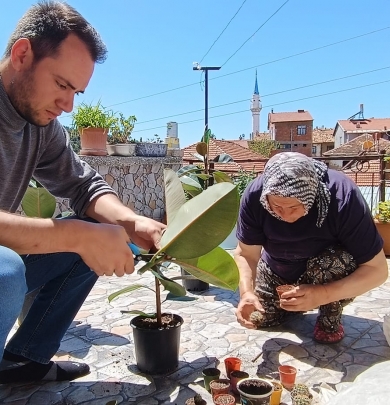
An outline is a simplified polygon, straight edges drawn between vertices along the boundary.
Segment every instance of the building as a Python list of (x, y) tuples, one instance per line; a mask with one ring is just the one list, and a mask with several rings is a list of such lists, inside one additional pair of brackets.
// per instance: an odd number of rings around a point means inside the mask
[(276, 141), (281, 145), (277, 152), (285, 152), (289, 151), (302, 153), (308, 156), (312, 156), (312, 143), (313, 119), (310, 113), (304, 110), (299, 110), (296, 112), (284, 112), (276, 113), (272, 112), (268, 114), (268, 129), (270, 133), (270, 139)]
[(251, 108), (250, 107), (252, 114), (252, 127), (251, 140), (258, 133), (260, 132), (260, 114), (262, 107), (260, 100), (260, 97), (258, 89), (257, 74), (257, 69), (256, 71), (255, 84), (254, 93), (252, 97)]
[(334, 149), (334, 138), (333, 136), (334, 128), (324, 128), (326, 127), (319, 128), (317, 127), (313, 129), (312, 152), (312, 156), (316, 157), (320, 157), (325, 153), (333, 149)]

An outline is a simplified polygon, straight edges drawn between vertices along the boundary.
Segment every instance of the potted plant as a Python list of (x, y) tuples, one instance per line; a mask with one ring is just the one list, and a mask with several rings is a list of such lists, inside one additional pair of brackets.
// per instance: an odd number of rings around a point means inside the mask
[(103, 156), (107, 155), (106, 142), (107, 144), (107, 135), (109, 130), (116, 121), (114, 114), (114, 112), (103, 107), (99, 101), (96, 105), (83, 103), (76, 107), (75, 111), (72, 114), (72, 126), (77, 129), (80, 134), (80, 138), (81, 146), (80, 155), (86, 155)]
[(253, 378), (249, 377), (241, 380), (237, 383), (237, 389), (240, 395), (241, 403), (246, 404), (261, 405), (265, 404), (269, 404), (270, 397), (273, 392), (274, 388), (273, 384), (269, 381), (264, 379), (258, 378)]
[(141, 137), (140, 140), (136, 145), (136, 155), (144, 157), (165, 157), (167, 153), (168, 144), (163, 142), (163, 140), (156, 133), (153, 138), (148, 139), (144, 142)]
[[(221, 154), (212, 159), (209, 158), (209, 142), (212, 136), (210, 128), (205, 131), (201, 141), (197, 143), (196, 148), (197, 153), (194, 156), (201, 162), (200, 165), (195, 165), (191, 164), (183, 167), (177, 172), (187, 196), (190, 199), (196, 196), (214, 184), (225, 182), (233, 183), (232, 179), (225, 173), (214, 168), (215, 163), (219, 163), (224, 164), (233, 162), (233, 158), (227, 154)], [(183, 278), (183, 284), (188, 291), (203, 291), (208, 289), (209, 285), (186, 274), (183, 269), (182, 274), (189, 277)], [(225, 249), (224, 242), (223, 240), (221, 247)], [(230, 233), (227, 237), (229, 238)]]
[[(165, 299), (185, 297), (186, 293), (184, 287), (176, 282), (181, 276), (169, 278), (164, 274), (167, 270), (163, 263), (167, 262), (176, 263), (197, 278), (223, 288), (236, 290), (239, 280), (238, 269), (231, 255), (218, 246), (231, 230), (237, 220), (239, 199), (236, 187), (230, 183), (218, 184), (196, 197), (187, 201), (179, 179), (176, 173), (170, 169), (164, 169), (164, 176), (167, 217), (167, 227), (161, 239), (161, 248), (153, 255), (142, 256), (149, 261), (137, 273), (142, 274), (148, 271), (152, 272), (155, 282), (154, 288), (156, 307), (155, 313), (149, 314), (137, 311), (126, 311), (137, 316), (130, 321), (132, 327), (137, 365), (141, 371), (152, 374), (164, 374), (177, 368), (180, 339), (180, 328), (183, 320), (178, 314), (163, 314), (162, 309), (162, 295), (160, 289), (162, 287), (169, 292)], [(122, 294), (131, 292), (140, 288), (151, 288), (144, 285), (130, 285), (110, 295), (109, 302)]]
[(384, 201), (379, 203), (376, 212), (374, 216), (374, 220), (376, 227), (384, 242), (383, 250), (386, 256), (390, 254), (390, 201)]
[(107, 139), (107, 151), (109, 155), (126, 156), (134, 156), (135, 154), (136, 145), (135, 140), (131, 138), (131, 134), (134, 128), (134, 125), (137, 119), (134, 115), (130, 116), (127, 118), (121, 113), (119, 113), (119, 117), (115, 117), (115, 120), (110, 129)]

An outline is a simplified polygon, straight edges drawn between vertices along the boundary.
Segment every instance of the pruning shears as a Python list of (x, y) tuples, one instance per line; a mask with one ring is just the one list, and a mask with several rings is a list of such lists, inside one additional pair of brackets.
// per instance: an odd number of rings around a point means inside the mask
[(153, 254), (149, 253), (141, 253), (140, 248), (136, 245), (132, 243), (128, 243), (128, 245), (130, 248), (133, 254), (134, 259), (134, 263), (137, 264), (141, 261), (148, 262), (150, 261), (153, 256)]

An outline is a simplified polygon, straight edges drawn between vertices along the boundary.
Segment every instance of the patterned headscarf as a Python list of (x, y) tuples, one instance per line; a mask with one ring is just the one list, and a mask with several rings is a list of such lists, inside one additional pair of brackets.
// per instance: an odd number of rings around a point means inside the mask
[(271, 208), (268, 203), (267, 195), (275, 195), (283, 197), (289, 197), (298, 199), (303, 205), (305, 210), (305, 216), (315, 202), (318, 208), (317, 227), (321, 227), (322, 224), (327, 215), (330, 201), (330, 192), (324, 181), (324, 177), (327, 172), (327, 167), (324, 163), (310, 158), (300, 153), (292, 152), (285, 152), (277, 154), (268, 161), (265, 167), (263, 175), (263, 188), (260, 200), (261, 203), (268, 212), (275, 217), (282, 220)]

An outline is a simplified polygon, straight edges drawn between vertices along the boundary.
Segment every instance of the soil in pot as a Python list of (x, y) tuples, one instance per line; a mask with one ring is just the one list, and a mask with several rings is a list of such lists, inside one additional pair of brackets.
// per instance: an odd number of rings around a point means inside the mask
[(166, 329), (177, 327), (181, 325), (182, 321), (176, 317), (171, 314), (162, 314), (162, 328), (157, 325), (157, 318), (138, 317), (133, 319), (132, 324), (137, 327), (144, 329)]
[(217, 394), (213, 399), (215, 405), (235, 405), (236, 403), (235, 397), (233, 395), (229, 394)]
[(211, 393), (213, 397), (219, 394), (225, 394), (229, 393), (230, 387), (230, 381), (227, 379), (218, 379), (210, 382), (210, 385)]
[(269, 384), (263, 381), (254, 379), (253, 380), (249, 380), (241, 382), (239, 385), (240, 390), (250, 395), (265, 395), (269, 393), (272, 389)]

